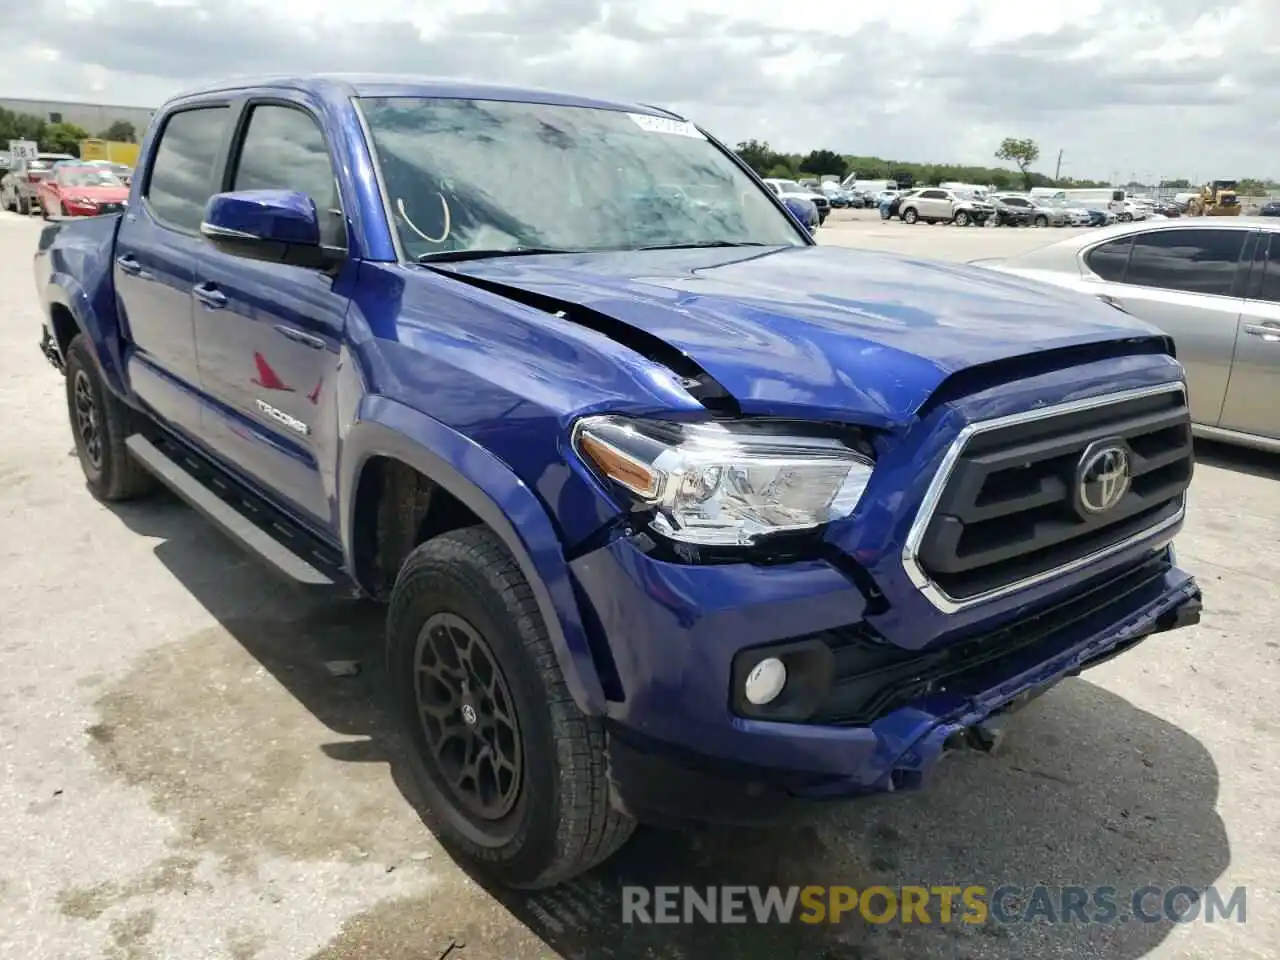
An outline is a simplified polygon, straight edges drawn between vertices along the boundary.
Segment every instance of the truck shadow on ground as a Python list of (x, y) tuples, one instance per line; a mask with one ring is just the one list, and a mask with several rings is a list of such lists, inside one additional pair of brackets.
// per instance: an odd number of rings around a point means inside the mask
[(1280, 480), (1280, 455), (1250, 448), (1202, 439), (1196, 439), (1195, 444), (1196, 459), (1198, 463), (1268, 479)]
[[(773, 831), (705, 829), (685, 834), (643, 829), (615, 859), (580, 880), (555, 890), (528, 894), (498, 889), (476, 874), (470, 883), (441, 856), (434, 865), (457, 878), (437, 894), (388, 903), (348, 920), (339, 938), (312, 959), (437, 960), (454, 935), (466, 945), (449, 953), (450, 960), (610, 960), (905, 960), (909, 958), (1142, 957), (1171, 933), (1170, 921), (1102, 925), (939, 921), (937, 906), (930, 906), (931, 923), (869, 923), (854, 914), (838, 925), (624, 925), (623, 887), (747, 885), (970, 886), (1022, 888), (1004, 900), (1007, 917), (1020, 917), (1036, 884), (1115, 888), (1119, 913), (1128, 915), (1131, 891), (1150, 884), (1205, 889), (1230, 863), (1227, 835), (1216, 810), (1219, 774), (1206, 748), (1184, 731), (1083, 679), (1066, 682), (1017, 716), (1001, 755), (951, 758), (932, 790), (833, 806), (808, 827)], [(402, 798), (421, 811), (400, 743), (382, 704), (381, 608), (307, 593), (267, 575), (189, 509), (164, 495), (151, 503), (116, 507), (113, 513), (137, 534), (159, 539), (155, 555), (219, 623), (224, 654), (244, 660), (243, 650), (325, 728), (325, 776), (335, 781), (336, 818), (358, 824), (377, 853), (378, 833), (399, 837), (354, 802), (343, 811), (344, 782), (367, 788), (370, 770), (384, 764)], [(292, 740), (287, 730), (260, 727), (282, 708), (277, 691), (257, 716), (223, 705), (222, 723), (238, 723), (236, 749), (204, 757), (193, 733), (164, 729), (170, 703), (189, 703), (195, 713), (214, 685), (175, 666), (173, 675), (155, 675), (123, 692), (133, 712), (116, 718), (116, 725), (134, 723), (153, 757), (162, 738), (186, 737), (182, 777), (201, 763), (210, 771), (210, 793), (225, 776), (246, 780), (244, 770), (224, 770), (268, 740), (275, 751), (315, 754), (314, 733)], [(225, 838), (249, 858), (270, 834), (249, 815), (242, 832)], [(334, 660), (358, 660), (364, 667), (356, 677), (334, 679), (323, 666)], [(315, 829), (309, 817), (284, 815), (289, 831)], [(401, 801), (378, 775), (377, 787), (393, 811)], [(148, 696), (167, 696), (163, 709), (145, 710)], [(362, 774), (344, 771), (339, 763), (361, 764)], [(208, 808), (199, 810), (201, 822), (217, 818)], [(148, 771), (139, 782), (164, 782)]]

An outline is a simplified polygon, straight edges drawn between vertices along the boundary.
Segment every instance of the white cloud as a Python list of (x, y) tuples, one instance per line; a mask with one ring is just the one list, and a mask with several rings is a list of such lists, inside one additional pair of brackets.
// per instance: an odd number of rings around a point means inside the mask
[(150, 106), (204, 80), (248, 73), (392, 70), (558, 88), (592, 95), (664, 104), (688, 114), (730, 142), (757, 136), (786, 151), (821, 148), (907, 160), (994, 163), (992, 153), (1003, 136), (1030, 136), (1040, 143), (1046, 171), (1063, 148), (1065, 173), (1077, 176), (1280, 176), (1273, 148), (1280, 117), (1266, 107), (1279, 77), (1280, 5), (1276, 0), (1129, 0), (1125, 3), (1032, 4), (1021, 0), (904, 0), (869, 12), (844, 0), (816, 0), (800, 5), (752, 0), (461, 0), (415, 7), (383, 0), (27, 0), (19, 17), (0, 20), (0, 92), (7, 96), (88, 99)]

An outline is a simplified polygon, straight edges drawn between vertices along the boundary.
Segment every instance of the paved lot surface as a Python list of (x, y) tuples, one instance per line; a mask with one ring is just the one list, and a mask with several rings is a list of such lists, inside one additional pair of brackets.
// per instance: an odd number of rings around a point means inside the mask
[[(380, 709), (378, 610), (316, 598), (269, 578), (182, 505), (165, 499), (125, 509), (100, 507), (86, 492), (72, 452), (60, 378), (35, 351), (38, 317), (29, 268), (39, 223), (0, 213), (0, 591), (0, 956), (24, 960), (295, 960), (438, 960), (457, 939), (449, 960), (645, 958), (655, 960), (848, 960), (1134, 958), (1280, 958), (1279, 724), (1274, 707), (1280, 674), (1280, 461), (1205, 445), (1179, 554), (1205, 585), (1208, 609), (1203, 626), (1164, 637), (1055, 690), (1020, 715), (1002, 756), (957, 758), (933, 791), (834, 808), (812, 828), (766, 833), (641, 834), (615, 862), (570, 888), (533, 897), (490, 893), (447, 858), (413, 810), (396, 740)], [(1247, 923), (1117, 926), (868, 926), (784, 929), (620, 927), (619, 887), (624, 883), (1109, 885), (1126, 894), (1144, 884), (1249, 887)], [(906, 226), (837, 213), (821, 240), (958, 259), (1004, 255), (1066, 232)], [(360, 676), (333, 679), (325, 662), (360, 659)]]

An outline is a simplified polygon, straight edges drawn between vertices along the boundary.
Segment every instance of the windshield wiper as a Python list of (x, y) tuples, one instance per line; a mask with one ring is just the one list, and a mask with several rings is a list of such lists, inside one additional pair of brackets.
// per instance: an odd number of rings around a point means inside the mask
[(547, 254), (567, 254), (580, 252), (570, 249), (523, 247), (501, 249), (477, 249), (442, 251), (423, 254), (416, 258), (416, 262), (421, 264), (439, 262), (451, 262), (482, 259)]
[(751, 247), (784, 246), (784, 244), (768, 244), (759, 242), (741, 241), (713, 240), (711, 241), (700, 241), (666, 244), (661, 244), (642, 246), (636, 249), (643, 251), (706, 248), (728, 248)]

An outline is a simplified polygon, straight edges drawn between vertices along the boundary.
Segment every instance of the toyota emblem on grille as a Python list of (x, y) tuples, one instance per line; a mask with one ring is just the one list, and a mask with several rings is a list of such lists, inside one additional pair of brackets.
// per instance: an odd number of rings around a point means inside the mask
[(1108, 512), (1121, 502), (1129, 490), (1132, 481), (1130, 455), (1126, 446), (1117, 441), (1099, 441), (1087, 448), (1079, 461), (1076, 484), (1078, 501), (1085, 512), (1094, 515)]

